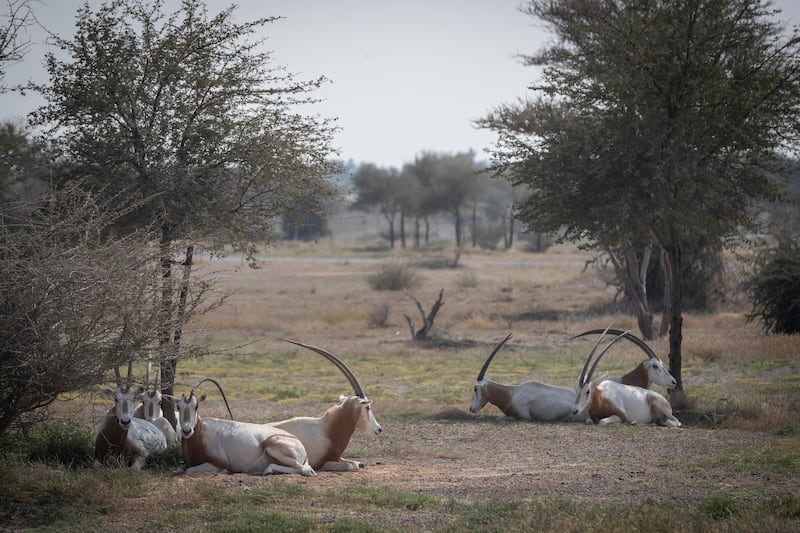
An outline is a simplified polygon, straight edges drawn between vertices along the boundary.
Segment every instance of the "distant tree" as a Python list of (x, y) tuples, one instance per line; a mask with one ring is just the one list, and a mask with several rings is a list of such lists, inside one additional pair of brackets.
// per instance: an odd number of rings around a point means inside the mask
[(800, 103), (800, 36), (796, 30), (786, 38), (766, 3), (750, 0), (698, 0), (691, 2), (655, 1), (651, 2), (584, 0), (529, 0), (522, 11), (541, 20), (550, 27), (558, 38), (537, 54), (525, 58), (526, 64), (544, 66), (538, 99), (499, 107), (478, 123), (499, 133), (498, 149), (494, 152), (494, 169), (508, 172), (516, 184), (529, 186), (531, 197), (517, 212), (527, 225), (546, 231), (561, 231), (565, 239), (595, 242), (613, 252), (658, 247), (665, 252), (670, 299), (670, 370), (681, 388), (682, 290), (682, 241), (688, 235), (702, 235), (710, 241), (736, 235), (739, 230), (756, 226), (754, 202), (776, 197), (777, 185), (767, 172), (776, 150), (789, 146), (800, 137), (797, 110)]
[[(331, 137), (335, 130), (329, 121), (296, 113), (295, 104), (314, 103), (310, 95), (324, 80), (299, 81), (272, 62), (271, 53), (261, 50), (265, 39), (252, 36), (277, 18), (263, 18), (243, 23), (234, 22), (234, 5), (210, 18), (202, 0), (183, 0), (175, 12), (165, 14), (165, 0), (112, 0), (94, 10), (87, 2), (78, 11), (73, 39), (53, 38), (61, 53), (46, 55), (50, 84), (41, 88), (47, 103), (32, 115), (33, 124), (44, 127), (65, 160), (73, 163), (72, 175), (82, 177), (95, 191), (153, 199), (125, 218), (126, 224), (139, 228), (156, 220), (161, 249), (162, 311), (159, 349), (164, 390), (171, 395), (180, 346), (195, 244), (202, 242), (228, 243), (249, 254), (272, 233), (274, 221), (301, 200), (323, 207), (336, 190), (325, 178), (338, 167), (331, 162)], [(184, 244), (180, 255), (173, 253), (175, 243)], [(174, 266), (182, 266), (181, 279), (176, 279)], [(166, 407), (165, 414), (175, 422), (173, 410)]]
[(391, 248), (394, 248), (396, 239), (395, 226), (396, 218), (401, 209), (401, 183), (396, 169), (378, 167), (370, 162), (360, 166), (352, 178), (352, 184), (357, 195), (353, 207), (358, 209), (375, 210), (383, 216), (388, 225), (388, 234)]
[(282, 217), (282, 228), (283, 238), (291, 240), (309, 241), (323, 237), (329, 234), (329, 229), (327, 219), (324, 215), (319, 213), (314, 207), (308, 208), (302, 200), (293, 208)]
[(508, 217), (513, 204), (513, 187), (505, 180), (492, 178), (486, 174), (481, 174), (478, 178), (481, 183), (481, 195), (474, 200), (475, 209), (480, 210), (482, 223), (474, 219), (471, 230), (473, 243), (483, 248), (495, 249), (502, 240), (504, 249), (508, 249)]
[[(430, 217), (440, 211), (439, 199), (434, 195), (434, 185), (437, 179), (438, 156), (432, 152), (425, 152), (415, 157), (414, 161), (405, 165), (403, 171), (413, 177), (418, 197), (415, 203), (415, 234), (414, 239), (417, 246), (421, 240), (427, 245), (430, 241)], [(420, 234), (420, 223), (424, 224), (424, 238)]]

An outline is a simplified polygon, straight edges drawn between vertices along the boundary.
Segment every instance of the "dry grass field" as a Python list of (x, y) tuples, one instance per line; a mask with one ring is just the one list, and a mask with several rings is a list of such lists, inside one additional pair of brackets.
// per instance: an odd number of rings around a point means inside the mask
[[(394, 252), (388, 258), (343, 245), (324, 242), (271, 248), (259, 269), (251, 269), (238, 259), (198, 260), (197, 271), (217, 277), (220, 290), (231, 293), (227, 305), (192, 324), (190, 338), (209, 338), (214, 354), (180, 363), (176, 392), (187, 392), (198, 378), (211, 375), (222, 383), (236, 419), (259, 423), (298, 415), (319, 415), (350, 389), (340, 373), (317, 355), (281, 340), (289, 337), (339, 354), (358, 377), (384, 429), (380, 436), (355, 435), (345, 456), (363, 461), (367, 467), (359, 473), (321, 473), (316, 477), (227, 475), (177, 476), (155, 467), (131, 474), (137, 485), (159, 487), (155, 494), (136, 489), (88, 523), (108, 531), (191, 530), (218, 531), (513, 531), (517, 530), (800, 531), (800, 337), (768, 337), (745, 319), (746, 308), (734, 303), (714, 314), (685, 316), (682, 372), (689, 403), (675, 413), (684, 425), (678, 429), (498, 420), (499, 410), (489, 405), (476, 415), (469, 414), (470, 393), (479, 368), (495, 344), (511, 332), (514, 337), (495, 359), (486, 377), (512, 385), (529, 379), (574, 386), (592, 340), (569, 338), (587, 329), (608, 326), (635, 330), (635, 319), (616, 310), (613, 292), (585, 265), (586, 255), (573, 249), (556, 247), (545, 254), (501, 253), (464, 253), (459, 268), (412, 268), (417, 282), (409, 291), (428, 312), (442, 288), (444, 304), (436, 319), (433, 339), (413, 342), (404, 313), (419, 327), (421, 316), (413, 300), (403, 292), (371, 290), (368, 280), (386, 260), (428, 266), (452, 255), (448, 250), (430, 251), (424, 256)], [(601, 372), (622, 374), (639, 362), (642, 353), (620, 344), (603, 359)], [(86, 412), (67, 400), (55, 408), (59, 414), (97, 422), (100, 404)], [(219, 394), (209, 386), (206, 415), (225, 416)], [(32, 475), (66, 475), (32, 464)], [(666, 339), (650, 343), (666, 359)], [(60, 521), (59, 531), (70, 530), (70, 521)], [(164, 490), (175, 497), (164, 508)], [(386, 313), (384, 324), (374, 325), (379, 314)], [(157, 506), (160, 513), (139, 512)]]

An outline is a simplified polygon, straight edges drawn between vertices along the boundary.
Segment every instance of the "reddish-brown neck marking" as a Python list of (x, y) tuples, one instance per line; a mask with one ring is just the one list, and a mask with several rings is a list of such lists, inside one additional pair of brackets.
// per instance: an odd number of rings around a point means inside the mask
[(649, 388), (649, 382), (648, 375), (643, 362), (640, 362), (633, 370), (621, 377), (621, 383), (643, 388)]
[(518, 417), (518, 413), (512, 403), (512, 393), (515, 387), (501, 384), (486, 380), (486, 385), (483, 389), (483, 393), (488, 402), (496, 406), (507, 416)]
[(205, 444), (204, 424), (198, 414), (196, 425), (195, 423), (194, 431), (189, 438), (182, 434), (181, 442), (181, 446), (185, 463), (187, 467), (195, 466), (207, 462), (211, 462), (208, 457), (207, 448)]
[(116, 405), (108, 410), (103, 420), (103, 424), (97, 434), (95, 445), (95, 457), (101, 460), (108, 454), (118, 455), (122, 453), (127, 439), (128, 430), (120, 427), (116, 414)]
[(317, 465), (311, 465), (315, 470), (329, 461), (340, 461), (345, 450), (355, 430), (363, 408), (358, 397), (350, 396), (341, 403), (331, 407), (321, 416), (321, 426), (330, 443), (329, 448)]

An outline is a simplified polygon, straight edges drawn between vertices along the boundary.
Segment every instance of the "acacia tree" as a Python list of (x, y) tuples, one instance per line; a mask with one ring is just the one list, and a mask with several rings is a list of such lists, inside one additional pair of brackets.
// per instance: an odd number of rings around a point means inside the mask
[[(272, 61), (271, 53), (263, 50), (264, 38), (254, 35), (277, 18), (265, 18), (243, 23), (234, 22), (234, 5), (210, 17), (202, 0), (183, 0), (176, 12), (164, 13), (164, 0), (109, 0), (94, 11), (87, 2), (78, 11), (74, 38), (54, 40), (63, 53), (45, 57), (51, 83), (41, 89), (48, 103), (31, 115), (33, 124), (50, 127), (47, 131), (64, 158), (73, 164), (73, 174), (87, 180), (95, 189), (153, 199), (125, 220), (134, 227), (156, 222), (162, 254), (162, 327), (159, 344), (164, 391), (171, 394), (179, 352), (194, 246), (203, 242), (232, 243), (236, 249), (253, 252), (255, 243), (263, 242), (278, 217), (295, 204), (323, 206), (334, 193), (334, 186), (324, 178), (335, 171), (330, 143), (334, 128), (331, 121), (294, 112), (296, 104), (314, 103), (311, 93), (324, 82), (324, 78), (301, 82)], [(179, 284), (172, 272), (178, 260), (184, 266)], [(184, 244), (181, 256), (173, 253), (175, 242)], [(172, 418), (173, 409), (164, 410)]]
[(754, 201), (775, 197), (778, 185), (768, 174), (775, 150), (790, 146), (800, 132), (797, 123), (800, 100), (800, 37), (796, 30), (787, 38), (766, 3), (754, 0), (694, 0), (689, 2), (614, 0), (545, 1), (531, 0), (524, 5), (523, 12), (542, 20), (556, 34), (557, 42), (524, 59), (525, 64), (544, 66), (538, 98), (498, 107), (477, 123), (499, 133), (494, 170), (507, 170), (515, 183), (529, 185), (530, 199), (518, 208), (519, 219), (540, 230), (562, 232), (563, 239), (588, 240), (610, 248), (629, 250), (657, 244), (665, 252), (670, 302), (670, 369), (682, 390), (681, 371), (682, 314), (681, 243), (685, 236), (700, 235), (712, 240), (733, 236), (739, 229), (755, 225)]
[(9, 90), (2, 82), (5, 76), (8, 65), (21, 61), (29, 49), (30, 41), (25, 34), (25, 30), (33, 23), (34, 19), (29, 0), (5, 0), (5, 8), (0, 14), (0, 61), (0, 94)]

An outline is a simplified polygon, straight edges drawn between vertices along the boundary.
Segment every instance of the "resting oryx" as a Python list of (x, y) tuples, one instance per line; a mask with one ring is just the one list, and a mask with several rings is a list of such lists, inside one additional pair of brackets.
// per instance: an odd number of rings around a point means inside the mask
[(154, 425), (164, 434), (168, 447), (176, 445), (178, 443), (176, 431), (168, 420), (163, 415), (162, 406), (162, 394), (160, 388), (160, 369), (157, 373), (152, 393), (149, 389), (149, 380), (151, 372), (151, 361), (148, 360), (147, 367), (147, 375), (145, 381), (145, 388), (141, 397), (142, 405), (136, 408), (133, 416), (149, 421)]
[(572, 339), (593, 334), (599, 334), (603, 335), (607, 333), (614, 335), (622, 335), (644, 351), (647, 355), (648, 359), (639, 363), (635, 368), (623, 376), (608, 378), (624, 384), (636, 386), (647, 389), (653, 384), (664, 386), (669, 390), (677, 386), (677, 381), (667, 370), (662, 362), (651, 348), (643, 341), (628, 331), (624, 331), (616, 329), (606, 328), (605, 330), (597, 329), (589, 330), (574, 336)]
[(342, 471), (355, 471), (365, 466), (361, 463), (341, 457), (356, 429), (371, 435), (381, 434), (381, 427), (375, 418), (371, 408), (372, 401), (367, 399), (355, 376), (341, 360), (331, 353), (323, 349), (292, 340), (284, 339), (288, 342), (311, 350), (323, 356), (335, 365), (346, 377), (354, 391), (354, 395), (349, 397), (341, 396), (338, 404), (331, 407), (320, 417), (297, 417), (271, 424), (276, 427), (290, 432), (301, 440), (306, 449), (311, 466), (317, 470)]
[(580, 415), (573, 413), (575, 389), (567, 386), (554, 386), (535, 381), (527, 381), (515, 386), (503, 385), (484, 378), (486, 372), (496, 353), (513, 336), (510, 334), (495, 347), (483, 365), (475, 382), (470, 409), (471, 413), (476, 413), (488, 403), (497, 406), (506, 416), (529, 421), (553, 421), (565, 419), (584, 420), (588, 417), (584, 414)]
[(181, 447), (186, 467), (182, 472), (189, 474), (198, 473), (215, 473), (219, 472), (269, 474), (280, 473), (299, 473), (305, 476), (315, 476), (313, 468), (309, 465), (307, 453), (300, 440), (290, 433), (268, 424), (255, 424), (209, 417), (201, 418), (198, 413), (198, 407), (207, 395), (195, 396), (195, 390), (202, 382), (209, 381), (216, 385), (225, 398), (219, 383), (210, 378), (203, 378), (192, 388), (189, 397), (183, 396), (177, 402), (181, 435)]
[(579, 378), (573, 413), (577, 413), (586, 410), (593, 422), (603, 424), (619, 423), (642, 424), (655, 424), (663, 426), (676, 427), (682, 425), (673, 415), (671, 406), (666, 398), (657, 392), (639, 387), (627, 385), (611, 380), (592, 381), (592, 377), (599, 361), (612, 345), (626, 334), (622, 333), (613, 339), (596, 358), (587, 375), (587, 370), (598, 344), (603, 337), (600, 337), (587, 358)]
[(132, 362), (128, 363), (128, 373), (124, 388), (118, 367), (115, 370), (115, 379), (117, 387), (114, 393), (115, 405), (104, 414), (97, 428), (95, 441), (94, 462), (94, 467), (100, 467), (108, 456), (114, 456), (126, 459), (133, 458), (132, 467), (139, 469), (143, 467), (149, 455), (167, 450), (167, 444), (164, 434), (152, 423), (142, 419), (133, 417), (134, 403), (138, 395), (137, 391), (133, 390), (130, 383), (132, 367)]

